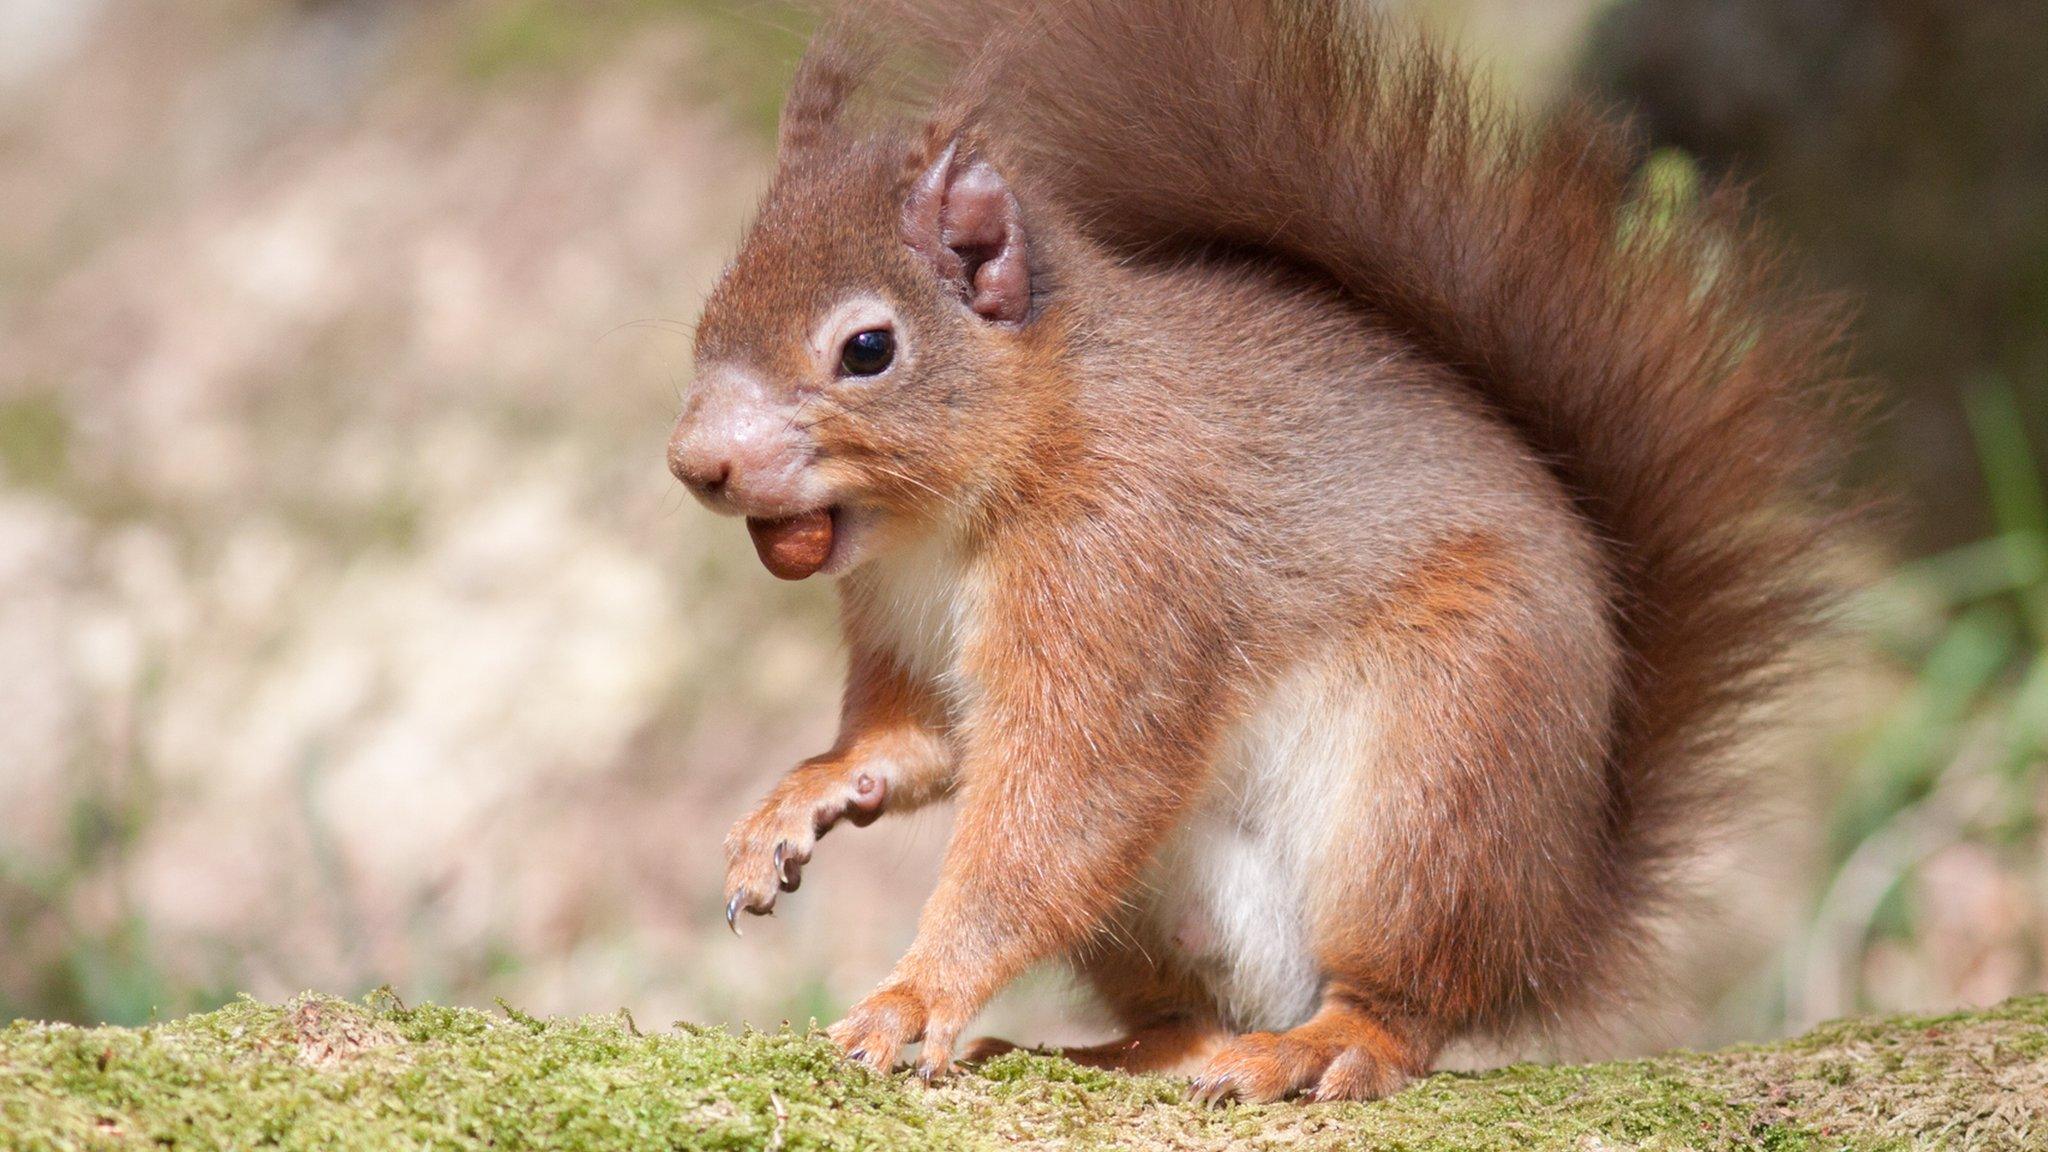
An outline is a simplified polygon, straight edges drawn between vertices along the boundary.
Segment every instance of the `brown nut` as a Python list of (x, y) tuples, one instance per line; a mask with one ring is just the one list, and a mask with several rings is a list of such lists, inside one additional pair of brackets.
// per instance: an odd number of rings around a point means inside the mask
[(761, 562), (773, 576), (786, 580), (801, 580), (815, 573), (824, 566), (832, 551), (834, 536), (833, 518), (828, 510), (819, 510), (776, 520), (748, 518), (747, 525)]

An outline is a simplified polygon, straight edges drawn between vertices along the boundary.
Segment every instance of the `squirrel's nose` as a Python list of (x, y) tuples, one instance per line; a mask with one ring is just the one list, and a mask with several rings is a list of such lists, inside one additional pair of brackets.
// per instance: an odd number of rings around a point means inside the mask
[(727, 421), (716, 421), (679, 429), (669, 446), (668, 459), (671, 472), (700, 498), (715, 505), (744, 498), (772, 480), (783, 469), (781, 456), (756, 428)]
[(775, 402), (751, 381), (725, 373), (702, 382), (678, 422), (669, 443), (667, 455), (670, 471), (708, 505), (750, 514), (773, 513), (796, 498), (807, 454), (786, 406)]
[(668, 454), (668, 462), (671, 473), (700, 496), (711, 498), (718, 496), (731, 476), (732, 464), (723, 454), (698, 450), (685, 436), (679, 435), (671, 439)]

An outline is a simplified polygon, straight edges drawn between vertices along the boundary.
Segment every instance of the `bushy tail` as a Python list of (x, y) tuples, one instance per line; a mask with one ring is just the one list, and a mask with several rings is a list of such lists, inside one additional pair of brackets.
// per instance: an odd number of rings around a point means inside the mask
[(896, 6), (962, 67), (967, 100), (1097, 239), (1131, 255), (1221, 246), (1258, 252), (1324, 273), (1483, 393), (1563, 480), (1602, 539), (1625, 602), (1617, 606), (1630, 676), (1610, 753), (1612, 874), (1625, 912), (1653, 907), (1711, 798), (1725, 791), (1734, 729), (1815, 621), (1823, 590), (1812, 551), (1822, 532), (1815, 482), (1843, 390), (1837, 310), (1788, 292), (1773, 249), (1759, 238), (1728, 189), (1697, 198), (1644, 196), (1625, 131), (1578, 106), (1518, 126), (1437, 49), (1339, 0), (1005, 0), (997, 4)]

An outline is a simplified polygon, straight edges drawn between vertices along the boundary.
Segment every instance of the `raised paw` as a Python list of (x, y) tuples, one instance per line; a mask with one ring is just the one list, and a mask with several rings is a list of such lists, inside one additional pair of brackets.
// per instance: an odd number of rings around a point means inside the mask
[(753, 811), (734, 826), (724, 842), (728, 866), (725, 888), (727, 923), (737, 932), (737, 918), (741, 910), (762, 916), (772, 912), (779, 891), (794, 892), (801, 884), (803, 866), (810, 861), (817, 839), (843, 820), (862, 827), (880, 816), (887, 796), (886, 781), (876, 773), (852, 767), (829, 756), (808, 761), (785, 778)]
[(927, 997), (902, 984), (886, 985), (857, 1004), (846, 1017), (829, 1028), (826, 1033), (848, 1058), (883, 1073), (892, 1067), (902, 1047), (923, 1040), (924, 1046), (918, 1067), (919, 1075), (930, 1081), (950, 1072), (952, 1048), (965, 1021), (964, 1014), (934, 1010)]

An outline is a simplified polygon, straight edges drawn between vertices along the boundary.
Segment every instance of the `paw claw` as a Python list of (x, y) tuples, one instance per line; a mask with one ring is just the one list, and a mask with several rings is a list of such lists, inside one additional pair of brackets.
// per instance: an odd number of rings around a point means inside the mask
[(799, 851), (784, 841), (777, 844), (773, 854), (772, 868), (780, 890), (786, 892), (796, 892), (801, 885), (803, 864), (810, 858), (808, 852)]
[(902, 1046), (927, 1040), (921, 1072), (942, 1075), (950, 1065), (949, 1054), (960, 1023), (950, 1023), (927, 1034), (931, 1016), (927, 997), (902, 986), (885, 986), (854, 1006), (846, 1017), (828, 1029), (828, 1035), (846, 1056), (879, 1072), (888, 1072)]
[(742, 897), (741, 894), (735, 894), (728, 902), (725, 909), (725, 917), (729, 928), (736, 937), (743, 935), (737, 924), (737, 917)]
[(788, 777), (746, 817), (736, 824), (726, 840), (728, 888), (741, 896), (728, 912), (728, 924), (735, 925), (740, 908), (762, 915), (772, 914), (776, 891), (795, 892), (801, 884), (803, 864), (809, 862), (817, 838), (843, 819), (865, 824), (880, 815), (887, 789), (885, 780), (868, 772), (849, 777), (847, 766), (829, 754), (809, 761)]

